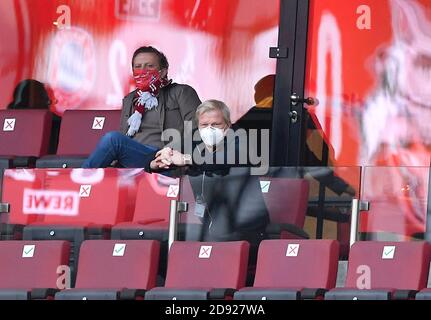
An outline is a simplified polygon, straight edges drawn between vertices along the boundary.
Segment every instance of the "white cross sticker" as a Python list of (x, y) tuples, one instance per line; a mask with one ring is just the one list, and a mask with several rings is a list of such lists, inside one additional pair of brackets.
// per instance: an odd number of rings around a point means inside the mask
[(383, 250), (382, 257), (382, 259), (385, 259), (389, 260), (394, 259), (395, 252), (396, 248), (395, 246), (385, 246)]
[(289, 244), (288, 247), (286, 255), (288, 257), (297, 257), (299, 252), (299, 249), (300, 245), (298, 244)]
[(115, 244), (113, 251), (113, 256), (119, 257), (123, 257), (125, 253), (126, 248), (126, 244)]
[(170, 185), (167, 193), (167, 197), (170, 198), (176, 198), (178, 196), (179, 190), (179, 185)]
[(199, 254), (199, 258), (202, 259), (209, 259), (211, 256), (212, 246), (201, 246)]
[(91, 190), (92, 186), (90, 185), (81, 185), (80, 188), (79, 196), (82, 198), (86, 198), (90, 197)]
[(4, 120), (3, 131), (14, 131), (16, 120), (17, 119), (11, 118), (7, 118), (5, 119)]
[(269, 193), (269, 189), (270, 187), (271, 181), (261, 181), (260, 184), (262, 193)]
[(34, 255), (35, 249), (35, 245), (24, 245), (22, 253), (22, 257), (25, 258), (32, 258)]
[(93, 123), (92, 129), (95, 130), (102, 130), (104, 126), (105, 118), (106, 117), (95, 117)]

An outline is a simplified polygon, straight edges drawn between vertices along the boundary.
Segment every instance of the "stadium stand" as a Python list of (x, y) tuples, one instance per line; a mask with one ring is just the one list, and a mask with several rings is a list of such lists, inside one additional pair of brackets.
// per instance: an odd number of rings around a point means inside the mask
[[(10, 168), (27, 168), (35, 166), (37, 158), (47, 155), (49, 146), (50, 134), (52, 123), (52, 113), (46, 110), (0, 110), (0, 121), (2, 128), (0, 131), (0, 185), (3, 186), (4, 170)], [(6, 218), (2, 217), (0, 225), (0, 239), (5, 240), (17, 240), (22, 238), (22, 225), (18, 224), (7, 224), (2, 222), (8, 220), (6, 211), (5, 214)], [(0, 195), (3, 200), (3, 189), (1, 186), (0, 191)]]
[(35, 167), (36, 159), (47, 154), (48, 152), (52, 116), (50, 112), (46, 110), (0, 110), (0, 123), (3, 127), (0, 131), (0, 169), (14, 168), (19, 167)]
[(149, 291), (145, 295), (145, 299), (150, 300), (196, 300), (219, 299), (231, 299), (235, 291), (245, 286), (249, 250), (250, 246), (246, 241), (230, 242), (209, 242), (211, 243), (186, 241), (187, 242), (174, 242), (169, 253), (166, 282), (164, 287), (157, 287)]
[(265, 240), (260, 243), (255, 279), (253, 287), (247, 287), (235, 292), (234, 299), (239, 300), (287, 300), (310, 299), (323, 299), (324, 293), (329, 290), (335, 287), (336, 281), (339, 250), (339, 245), (337, 241), (333, 240)]
[(66, 110), (63, 115), (62, 119), (58, 146), (56, 155), (50, 155), (40, 158), (36, 163), (37, 168), (79, 168), (88, 156), (95, 148), (100, 138), (106, 133), (110, 131), (118, 131), (120, 120), (120, 110)]
[(261, 177), (261, 189), (264, 189), (263, 196), (269, 214), (270, 222), (266, 229), (266, 232), (270, 238), (283, 239), (290, 239), (292, 238), (305, 239), (309, 238), (308, 234), (303, 230), (307, 208), (309, 193), (309, 181), (305, 179), (295, 179), (283, 178)]
[(90, 241), (84, 241), (81, 246), (76, 284), (74, 289), (65, 290), (56, 294), (55, 299), (62, 300), (117, 300), (143, 299), (145, 291), (155, 287), (159, 260), (160, 245), (158, 241), (151, 240), (147, 241), (141, 240), (116, 241), (110, 240), (92, 240)]
[(430, 245), (426, 242), (421, 241), (415, 242), (390, 242), (364, 241), (355, 243), (350, 250), (346, 283), (344, 287), (331, 290), (325, 294), (325, 299), (332, 300), (379, 300), (402, 299), (413, 299), (416, 293), (426, 287), (430, 260)]
[(69, 257), (69, 243), (65, 241), (0, 241), (0, 300), (17, 300), (40, 299), (53, 299), (54, 295), (58, 290), (59, 285), (57, 282), (60, 276), (59, 267), (67, 265)]

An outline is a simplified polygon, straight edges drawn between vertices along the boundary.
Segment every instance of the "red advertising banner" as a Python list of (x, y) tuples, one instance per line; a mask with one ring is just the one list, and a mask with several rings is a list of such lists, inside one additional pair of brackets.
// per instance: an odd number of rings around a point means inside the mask
[(431, 101), (430, 97), (431, 63), (431, 2), (424, 0), (311, 0), (310, 5), (310, 19), (308, 39), (306, 95), (318, 99), (318, 105), (309, 109), (318, 121), (327, 142), (333, 150), (332, 158), (334, 165), (364, 165), (361, 190), (361, 199), (370, 202), (371, 211), (361, 213), (361, 232), (370, 234), (382, 232), (391, 233), (400, 237), (421, 237), (425, 231), (426, 223), (429, 170), (431, 151)]
[(429, 88), (431, 64), (431, 2), (423, 0), (352, 0), (348, 1), (326, 0), (315, 0), (310, 2), (310, 21), (308, 39), (307, 76), (306, 84), (307, 94), (318, 99), (319, 105), (310, 109), (317, 117), (334, 152), (335, 164), (340, 165), (391, 165), (428, 166), (430, 162), (430, 137), (431, 109)]
[(254, 96), (254, 85), (266, 75), (275, 73), (275, 61), (268, 57), (269, 47), (277, 45), (278, 29), (279, 1), (241, 0), (95, 0), (87, 1), (65, 0), (2, 0), (0, 4), (0, 28), (2, 35), (0, 74), (2, 89), (0, 93), (0, 108), (5, 108), (11, 102), (14, 89), (20, 81), (30, 78), (43, 82), (51, 89), (52, 99), (55, 103), (51, 108), (60, 115), (67, 109), (120, 109), (123, 96), (134, 89), (131, 71), (131, 60), (134, 50), (143, 45), (152, 45), (164, 52), (170, 63), (169, 77), (178, 83), (186, 83), (195, 88), (202, 100), (216, 98), (224, 101), (231, 107), (233, 120), (237, 119), (255, 105)]

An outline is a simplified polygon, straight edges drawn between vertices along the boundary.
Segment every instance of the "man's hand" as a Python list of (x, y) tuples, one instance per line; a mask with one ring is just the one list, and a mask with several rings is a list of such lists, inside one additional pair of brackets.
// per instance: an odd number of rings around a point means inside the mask
[(153, 166), (158, 168), (162, 168), (161, 165), (165, 169), (169, 168), (172, 164), (173, 165), (180, 167), (185, 166), (186, 164), (183, 154), (171, 148), (168, 147), (161, 150), (159, 150), (156, 154), (156, 159), (150, 164)]
[(169, 169), (169, 165), (165, 164), (161, 159), (162, 158), (158, 157), (153, 160), (152, 160), (150, 164), (151, 170), (155, 171), (160, 170)]
[(159, 150), (156, 154), (156, 159), (157, 159), (166, 165), (168, 165), (168, 166), (172, 164), (171, 158), (173, 155), (173, 149), (169, 147), (166, 147), (166, 148)]
[(184, 156), (183, 154), (175, 150), (172, 151), (172, 155), (170, 159), (170, 160), (172, 163), (173, 164), (180, 167), (186, 165), (185, 161)]
[(172, 148), (166, 147), (166, 148), (159, 150), (156, 154), (155, 158), (150, 164), (151, 169), (154, 171), (160, 170), (169, 169), (172, 164), (177, 165), (177, 164), (173, 162), (173, 158), (175, 159), (178, 157), (174, 157), (174, 151)]

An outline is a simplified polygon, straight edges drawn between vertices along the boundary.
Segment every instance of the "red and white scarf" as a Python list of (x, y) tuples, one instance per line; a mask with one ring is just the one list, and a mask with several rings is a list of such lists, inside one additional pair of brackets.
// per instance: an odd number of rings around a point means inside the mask
[(172, 83), (172, 80), (168, 80), (167, 77), (161, 78), (159, 70), (139, 69), (135, 69), (133, 73), (134, 78), (137, 89), (133, 102), (135, 110), (143, 114), (147, 110), (151, 110), (158, 105), (157, 99), (160, 89)]
[(132, 115), (128, 120), (129, 127), (127, 135), (134, 136), (139, 129), (142, 121), (142, 117), (145, 111), (157, 108), (158, 104), (158, 96), (160, 89), (167, 86), (172, 83), (172, 80), (168, 80), (167, 77), (161, 78), (159, 70), (139, 69), (134, 69), (133, 74), (137, 90), (133, 99), (133, 104), (135, 112)]

